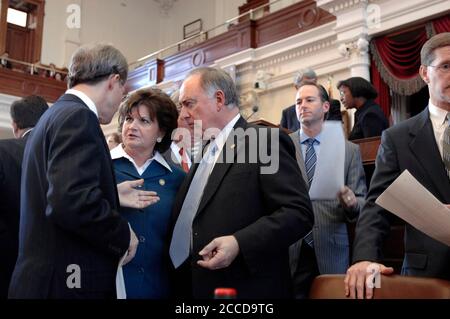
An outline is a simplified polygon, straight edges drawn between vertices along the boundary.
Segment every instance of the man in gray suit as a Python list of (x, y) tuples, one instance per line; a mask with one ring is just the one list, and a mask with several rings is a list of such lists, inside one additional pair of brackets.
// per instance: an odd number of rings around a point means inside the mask
[[(309, 285), (305, 282), (311, 281), (314, 271), (310, 264), (314, 263), (314, 254), (308, 252), (313, 246), (319, 274), (328, 274), (345, 273), (349, 263), (349, 244), (346, 223), (355, 221), (364, 202), (364, 197), (366, 193), (366, 181), (359, 148), (359, 146), (345, 140), (344, 185), (333, 200), (312, 200), (315, 221), (312, 233), (312, 242), (306, 238), (291, 246), (290, 250), (291, 268), (297, 297), (303, 297), (303, 289)], [(327, 92), (323, 87), (312, 82), (305, 82), (299, 86), (296, 97), (296, 105), (299, 111), (301, 128), (290, 135), (296, 147), (296, 157), (305, 182), (310, 186), (312, 179), (310, 162), (312, 157), (307, 153), (311, 153), (307, 145), (309, 140), (313, 141), (312, 146), (314, 150), (314, 162), (318, 159), (322, 147), (320, 141), (323, 137), (322, 132), (324, 125), (324, 115), (329, 109), (330, 105)]]

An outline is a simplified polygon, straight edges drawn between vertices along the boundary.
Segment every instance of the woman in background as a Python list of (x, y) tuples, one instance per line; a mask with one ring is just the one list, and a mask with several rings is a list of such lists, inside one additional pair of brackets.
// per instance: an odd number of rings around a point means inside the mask
[(383, 130), (385, 130), (389, 125), (388, 121), (381, 108), (374, 100), (378, 97), (378, 93), (371, 83), (361, 77), (352, 77), (338, 83), (337, 88), (339, 89), (341, 97), (341, 101), (346, 109), (350, 109), (355, 108), (356, 110), (354, 117), (354, 125), (352, 130), (349, 135), (348, 139), (352, 140), (377, 136), (381, 136)]
[(129, 222), (139, 241), (137, 252), (135, 258), (123, 268), (127, 298), (133, 299), (142, 298), (168, 298), (170, 293), (169, 278), (169, 256), (165, 244), (167, 238), (168, 224), (173, 202), (178, 189), (185, 175), (181, 169), (169, 165), (161, 155), (170, 147), (172, 131), (177, 127), (177, 113), (176, 106), (166, 94), (157, 89), (144, 89), (131, 94), (122, 104), (119, 111), (119, 123), (122, 134), (123, 143), (118, 146), (111, 151), (117, 183), (129, 180), (144, 179), (144, 189), (156, 192), (159, 199), (156, 203), (143, 209), (134, 209), (122, 207), (120, 211)]

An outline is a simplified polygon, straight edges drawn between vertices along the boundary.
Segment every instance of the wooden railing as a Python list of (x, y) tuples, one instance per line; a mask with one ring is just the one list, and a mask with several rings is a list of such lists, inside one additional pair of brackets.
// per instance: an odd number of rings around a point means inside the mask
[(196, 67), (210, 65), (216, 60), (250, 48), (257, 48), (305, 31), (335, 20), (335, 16), (317, 7), (316, 2), (312, 0), (306, 0), (294, 4), (256, 20), (244, 20), (234, 25), (230, 25), (228, 31), (170, 56), (160, 59), (154, 58), (130, 73), (127, 89), (132, 90), (166, 81), (176, 81), (182, 79), (187, 72)]
[(33, 64), (15, 60), (4, 57), (0, 57), (0, 93), (21, 97), (32, 95), (38, 95), (43, 97), (49, 102), (54, 102), (63, 94), (67, 87), (66, 80), (67, 73), (65, 70), (57, 69), (51, 66), (47, 66), (39, 64)]

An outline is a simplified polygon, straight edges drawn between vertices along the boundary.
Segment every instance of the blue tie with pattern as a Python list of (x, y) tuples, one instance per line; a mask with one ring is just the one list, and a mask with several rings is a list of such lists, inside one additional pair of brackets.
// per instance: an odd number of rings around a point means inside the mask
[(306, 172), (308, 180), (309, 187), (311, 186), (314, 174), (317, 159), (316, 154), (314, 147), (314, 144), (318, 144), (319, 143), (316, 139), (312, 138), (308, 138), (302, 143), (308, 146), (307, 147), (305, 157), (305, 164)]
[[(309, 138), (302, 142), (302, 143), (306, 145), (307, 145), (307, 147), (305, 155), (305, 167), (307, 175), (308, 181), (308, 186), (311, 187), (312, 182), (315, 170), (317, 159), (316, 153), (314, 147), (315, 144), (319, 144), (319, 141), (313, 138)], [(305, 243), (312, 247), (314, 246), (313, 241), (313, 234), (312, 229), (303, 239)]]

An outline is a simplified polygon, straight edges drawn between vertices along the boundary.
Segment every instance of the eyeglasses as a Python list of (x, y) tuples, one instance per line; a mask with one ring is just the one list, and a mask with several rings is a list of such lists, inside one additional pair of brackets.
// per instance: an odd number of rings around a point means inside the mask
[(432, 65), (428, 65), (429, 67), (433, 67), (437, 69), (443, 71), (441, 72), (446, 73), (450, 72), (450, 63), (445, 63), (443, 64), (434, 66)]

